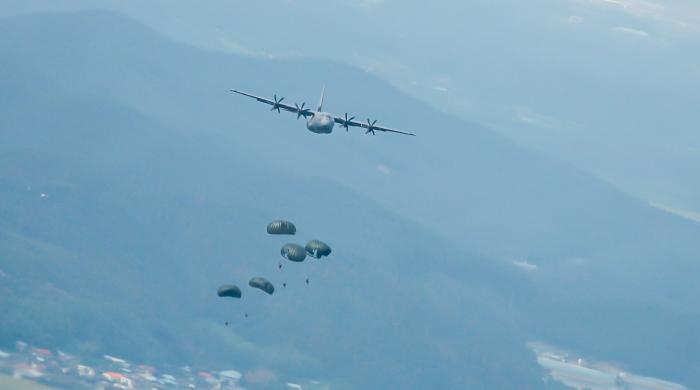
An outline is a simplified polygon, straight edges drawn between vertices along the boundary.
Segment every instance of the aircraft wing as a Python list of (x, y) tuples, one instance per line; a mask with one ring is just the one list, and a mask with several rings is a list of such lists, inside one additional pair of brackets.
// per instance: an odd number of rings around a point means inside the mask
[(313, 115), (311, 111), (307, 109), (300, 108), (286, 104), (282, 103), (283, 97), (276, 101), (276, 95), (274, 100), (272, 100), (236, 90), (229, 90), (232, 92), (255, 99), (260, 102), (273, 106), (273, 110), (277, 108), (300, 115), (305, 117)]
[(389, 132), (407, 135), (414, 136), (416, 135), (414, 133), (398, 130), (376, 125), (368, 121), (367, 123), (355, 121), (351, 119), (347, 120), (341, 117), (334, 117), (334, 121), (344, 127), (358, 127), (363, 128), (368, 130), (368, 132), (372, 130), (385, 132)]

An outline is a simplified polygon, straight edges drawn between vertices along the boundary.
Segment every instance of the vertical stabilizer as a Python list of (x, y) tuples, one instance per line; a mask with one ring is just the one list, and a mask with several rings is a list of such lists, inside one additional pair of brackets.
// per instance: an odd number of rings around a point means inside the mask
[(324, 103), (325, 89), (325, 84), (323, 87), (321, 96), (317, 111), (317, 112), (321, 112)]

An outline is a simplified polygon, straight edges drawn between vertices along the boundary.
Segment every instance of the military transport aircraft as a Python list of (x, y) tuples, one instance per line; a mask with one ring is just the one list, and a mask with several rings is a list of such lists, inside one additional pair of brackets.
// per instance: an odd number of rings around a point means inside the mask
[(413, 136), (415, 136), (415, 134), (376, 125), (377, 120), (372, 121), (368, 118), (366, 123), (355, 121), (355, 117), (348, 117), (347, 113), (342, 117), (335, 116), (332, 114), (322, 111), (325, 92), (325, 87), (322, 92), (320, 102), (317, 110), (313, 111), (305, 107), (305, 102), (300, 106), (295, 103), (294, 106), (282, 103), (284, 97), (278, 98), (275, 94), (272, 100), (250, 94), (236, 90), (230, 90), (232, 92), (256, 99), (258, 101), (272, 106), (271, 111), (277, 110), (279, 114), (283, 110), (297, 114), (297, 119), (304, 117), (307, 121), (307, 129), (318, 134), (330, 134), (333, 128), (336, 123), (343, 127), (348, 131), (350, 127), (358, 127), (366, 129), (366, 134), (370, 133), (374, 135), (376, 131), (389, 132)]

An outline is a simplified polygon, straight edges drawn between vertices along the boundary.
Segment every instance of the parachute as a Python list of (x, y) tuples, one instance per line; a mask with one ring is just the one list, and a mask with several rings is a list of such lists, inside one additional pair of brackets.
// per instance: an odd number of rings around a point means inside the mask
[(274, 293), (274, 288), (273, 284), (264, 278), (260, 277), (253, 277), (249, 282), (249, 286), (259, 289), (271, 295)]
[(306, 252), (305, 248), (301, 247), (300, 245), (288, 243), (282, 247), (280, 252), (283, 257), (291, 261), (298, 262), (303, 262), (306, 257)]
[(294, 235), (296, 232), (296, 227), (292, 222), (284, 220), (276, 220), (267, 225), (267, 234), (282, 235)]
[(223, 285), (218, 289), (217, 294), (220, 297), (222, 297), (241, 298), (242, 294), (240, 288), (234, 285)]
[(308, 255), (318, 259), (322, 257), (327, 256), (332, 252), (331, 248), (325, 243), (321, 241), (317, 240), (310, 240), (305, 247), (305, 250)]

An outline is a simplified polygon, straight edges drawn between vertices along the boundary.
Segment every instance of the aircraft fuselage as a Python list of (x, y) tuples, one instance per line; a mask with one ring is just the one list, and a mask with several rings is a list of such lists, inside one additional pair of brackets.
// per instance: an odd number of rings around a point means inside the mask
[(315, 112), (307, 121), (307, 129), (314, 133), (321, 134), (330, 134), (332, 131), (335, 123), (334, 118), (331, 114), (323, 112)]

